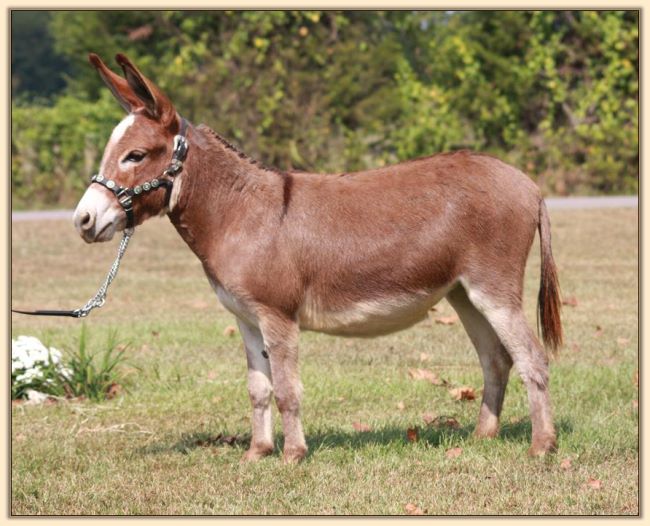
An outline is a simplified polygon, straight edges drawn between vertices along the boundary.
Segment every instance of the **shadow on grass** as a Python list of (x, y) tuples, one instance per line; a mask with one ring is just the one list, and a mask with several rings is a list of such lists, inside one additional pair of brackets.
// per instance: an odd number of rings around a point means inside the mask
[(220, 433), (217, 434), (205, 432), (195, 432), (193, 433), (183, 433), (179, 439), (175, 441), (161, 441), (139, 448), (137, 452), (144, 455), (150, 454), (171, 453), (176, 453), (187, 454), (192, 450), (199, 448), (226, 446), (243, 448), (247, 448), (250, 442), (250, 437), (231, 435)]
[[(309, 434), (306, 438), (309, 449), (308, 456), (319, 450), (336, 448), (355, 449), (362, 449), (371, 445), (378, 445), (389, 446), (393, 444), (397, 447), (408, 442), (407, 429), (400, 427), (391, 426), (363, 432), (338, 430), (327, 430)], [(475, 428), (474, 424), (456, 428), (425, 426), (417, 428), (418, 441), (432, 447), (438, 447), (472, 438)], [(532, 438), (532, 428), (530, 420), (526, 419), (513, 423), (503, 424), (497, 439), (501, 441), (529, 444)], [(564, 419), (556, 422), (557, 438), (573, 433), (573, 427), (570, 421)]]
[[(401, 446), (408, 442), (406, 428), (390, 426), (363, 432), (330, 429), (308, 434), (306, 438), (310, 457), (316, 451), (336, 448), (351, 449), (363, 449), (372, 445)], [(182, 434), (180, 439), (154, 443), (138, 449), (138, 453), (142, 455), (168, 453), (176, 453), (187, 454), (192, 450), (199, 448), (229, 446), (244, 450), (250, 445), (250, 435), (230, 435), (221, 433), (195, 432)], [(437, 427), (428, 425), (417, 427), (418, 441), (432, 447), (438, 447), (451, 443), (468, 439), (473, 436), (475, 425), (469, 425), (455, 428), (449, 427)], [(497, 440), (529, 444), (532, 436), (531, 420), (525, 419), (517, 422), (503, 424)], [(563, 419), (556, 423), (558, 438), (573, 433), (573, 427), (570, 421)], [(284, 436), (278, 435), (275, 442), (277, 451), (281, 450)]]

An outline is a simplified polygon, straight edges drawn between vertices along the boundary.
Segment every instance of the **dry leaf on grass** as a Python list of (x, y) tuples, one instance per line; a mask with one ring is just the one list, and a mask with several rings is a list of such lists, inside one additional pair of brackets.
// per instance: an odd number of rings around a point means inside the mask
[(423, 415), (422, 413), (422, 418), (426, 425), (429, 425), (433, 423), (436, 418), (436, 416), (434, 414), (430, 413), (424, 413)]
[(585, 485), (587, 488), (598, 490), (602, 488), (602, 484), (601, 480), (597, 479), (589, 478)]
[(419, 438), (418, 431), (417, 427), (407, 428), (407, 440), (412, 443), (417, 442)]
[(411, 378), (415, 380), (424, 380), (429, 382), (435, 385), (442, 385), (444, 381), (440, 379), (438, 375), (431, 371), (426, 369), (408, 369), (408, 373)]
[(407, 503), (404, 508), (407, 514), (410, 515), (424, 515), (425, 512), (419, 507), (416, 505), (412, 503)]
[(638, 410), (639, 404), (638, 400), (632, 400), (632, 407), (634, 410)]
[(420, 362), (423, 362), (428, 361), (432, 358), (427, 354), (422, 352), (419, 357)]
[(580, 352), (581, 349), (580, 348), (579, 344), (575, 342), (574, 341), (571, 345), (571, 350), (574, 352)]
[(403, 401), (401, 401), (397, 403), (396, 406), (398, 410), (403, 411), (405, 409), (405, 405)]
[(434, 419), (433, 424), (436, 428), (441, 428), (445, 427), (453, 429), (460, 429), (460, 424), (454, 417), (440, 416)]
[(445, 456), (449, 459), (453, 459), (459, 457), (462, 453), (462, 448), (456, 447), (450, 449), (446, 451)]
[(599, 325), (597, 325), (594, 334), (595, 337), (601, 337), (604, 331), (603, 332), (603, 328)]
[(624, 347), (628, 345), (630, 341), (630, 339), (628, 338), (620, 337), (618, 338), (617, 339), (617, 343), (620, 347)]
[(573, 295), (567, 297), (562, 300), (562, 304), (567, 306), (576, 307), (578, 306), (578, 302), (577, 298)]
[(564, 458), (560, 463), (560, 468), (564, 470), (568, 470), (571, 469), (572, 465), (571, 459), (569, 458)]
[(371, 431), (371, 427), (367, 424), (359, 422), (353, 422), (352, 427), (358, 432), (369, 432)]
[(211, 381), (216, 379), (217, 377), (218, 376), (216, 371), (209, 371), (207, 374), (207, 379)]
[(223, 334), (223, 335), (227, 337), (231, 337), (235, 335), (237, 331), (237, 329), (233, 326), (228, 326), (224, 329)]
[(471, 401), (476, 399), (476, 395), (475, 390), (471, 387), (465, 386), (461, 386), (461, 387), (450, 389), (449, 392), (454, 399), (458, 401), (465, 401), (463, 400)]
[(108, 399), (112, 399), (122, 393), (123, 389), (121, 385), (114, 382), (112, 383), (111, 383), (107, 389), (106, 394), (106, 398)]
[(441, 316), (434, 319), (435, 323), (437, 324), (448, 325), (452, 325), (458, 322), (459, 320), (458, 316), (456, 315), (452, 315), (450, 316)]

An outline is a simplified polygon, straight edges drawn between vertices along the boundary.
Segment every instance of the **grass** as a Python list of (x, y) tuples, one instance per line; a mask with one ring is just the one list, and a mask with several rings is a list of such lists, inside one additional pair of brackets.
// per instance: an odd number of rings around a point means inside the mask
[[(476, 355), (460, 325), (442, 326), (425, 321), (404, 332), (372, 340), (335, 338), (313, 333), (301, 335), (301, 371), (305, 390), (303, 417), (310, 454), (299, 466), (283, 466), (279, 454), (282, 438), (277, 412), (274, 408), (277, 454), (252, 465), (238, 463), (250, 437), (245, 360), (240, 339), (223, 335), (235, 319), (218, 304), (197, 261), (165, 219), (152, 220), (137, 230), (105, 305), (86, 320), (88, 349), (100, 347), (112, 330), (120, 341), (129, 342), (131, 390), (113, 400), (97, 403), (89, 401), (12, 407), (11, 510), (16, 515), (49, 514), (226, 514), (403, 514), (409, 502), (432, 515), (534, 514), (557, 515), (639, 513), (638, 411), (632, 404), (639, 396), (633, 377), (638, 367), (638, 234), (636, 210), (587, 210), (552, 212), (555, 255), (565, 296), (576, 296), (579, 305), (563, 309), (567, 345), (551, 365), (551, 386), (560, 452), (539, 460), (526, 457), (531, 432), (525, 390), (514, 372), (508, 387), (500, 437), (485, 442), (472, 438), (479, 401), (454, 401), (445, 388), (409, 378), (408, 368), (429, 368), (455, 385), (483, 386)], [(76, 308), (94, 294), (115, 255), (117, 242), (87, 247), (67, 222), (27, 222), (12, 224), (12, 306), (32, 308)], [(72, 352), (79, 334), (79, 320), (12, 316), (12, 333), (38, 336), (46, 345)], [(535, 245), (526, 277), (526, 309), (532, 323), (539, 277), (539, 256)], [(426, 426), (423, 413), (456, 418), (460, 428)], [(418, 426), (419, 442), (407, 441), (407, 428)], [(443, 301), (436, 315), (452, 314), (451, 307)], [(450, 460), (445, 453), (458, 446), (463, 454)], [(370, 432), (354, 431), (353, 422), (368, 424)], [(601, 481), (600, 489), (589, 486), (590, 478)], [(570, 469), (560, 467), (563, 459), (570, 459)]]

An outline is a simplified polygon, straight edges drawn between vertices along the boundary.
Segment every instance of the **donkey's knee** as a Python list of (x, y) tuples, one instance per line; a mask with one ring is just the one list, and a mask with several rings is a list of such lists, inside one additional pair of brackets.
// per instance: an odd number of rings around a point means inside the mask
[(269, 406), (273, 393), (272, 383), (266, 375), (260, 371), (250, 370), (248, 374), (248, 391), (252, 406), (255, 408), (264, 408)]

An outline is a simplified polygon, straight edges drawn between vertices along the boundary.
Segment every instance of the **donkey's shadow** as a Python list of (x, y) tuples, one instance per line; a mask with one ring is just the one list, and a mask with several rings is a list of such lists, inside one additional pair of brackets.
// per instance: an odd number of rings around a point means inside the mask
[[(306, 440), (309, 448), (308, 456), (319, 450), (336, 448), (355, 449), (362, 449), (370, 445), (380, 445), (385, 446), (403, 444), (409, 441), (406, 427), (388, 426), (363, 432), (329, 429), (307, 435)], [(427, 426), (417, 426), (417, 441), (435, 448), (460, 441), (473, 440), (476, 425), (472, 424), (456, 428)], [(515, 442), (529, 445), (532, 438), (532, 427), (529, 418), (512, 423), (506, 423), (502, 425), (496, 441)], [(556, 430), (559, 438), (573, 433), (573, 426), (569, 420), (561, 420), (556, 422)]]
[[(408, 442), (407, 428), (393, 426), (386, 426), (366, 431), (349, 431), (338, 429), (326, 429), (308, 433), (306, 437), (308, 448), (308, 457), (319, 451), (338, 448), (354, 450), (360, 450), (372, 445), (388, 446), (393, 445), (398, 446)], [(224, 433), (199, 432), (185, 433), (175, 440), (160, 440), (138, 449), (138, 453), (143, 454), (179, 453), (187, 454), (192, 450), (202, 447), (230, 446), (245, 450), (250, 445), (250, 435), (230, 435)], [(460, 441), (471, 440), (474, 434), (475, 427), (473, 424), (455, 428), (447, 427), (417, 426), (417, 441), (431, 447), (435, 448)], [(531, 421), (526, 419), (512, 423), (504, 423), (496, 440), (526, 444), (530, 443), (532, 435)], [(556, 422), (558, 438), (573, 433), (573, 426), (570, 421), (563, 419)], [(275, 441), (276, 450), (280, 452), (284, 438), (282, 434), (278, 434)]]

